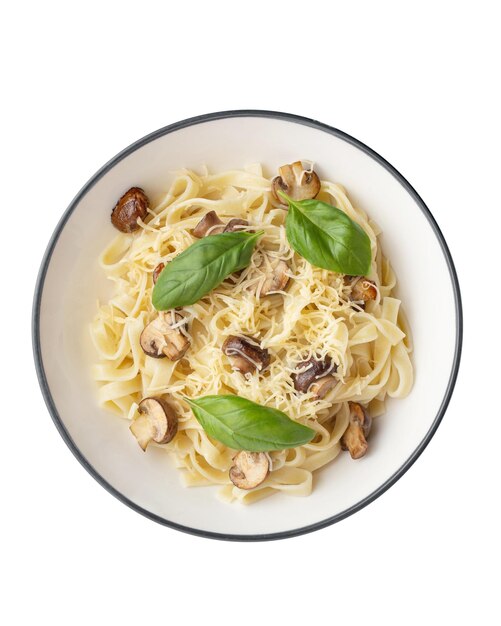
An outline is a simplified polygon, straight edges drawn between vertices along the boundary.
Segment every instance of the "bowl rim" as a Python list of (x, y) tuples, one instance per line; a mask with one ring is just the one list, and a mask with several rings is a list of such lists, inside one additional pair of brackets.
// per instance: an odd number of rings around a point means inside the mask
[[(32, 314), (32, 339), (35, 367), (42, 394), (49, 413), (59, 433), (75, 457), (96, 481), (120, 501), (147, 518), (165, 526), (194, 535), (212, 539), (238, 541), (263, 541), (289, 538), (319, 530), (342, 520), (360, 510), (380, 496), (408, 471), (427, 446), (441, 422), (450, 401), (457, 378), (461, 356), (463, 333), (463, 319), (460, 288), (456, 270), (446, 241), (433, 215), (416, 191), (410, 184), (392, 165), (376, 152), (357, 139), (338, 129), (313, 119), (290, 113), (255, 109), (241, 109), (209, 113), (185, 119), (156, 130), (131, 144), (111, 159), (95, 173), (76, 195), (58, 222), (50, 239), (42, 259), (35, 287)], [(194, 125), (230, 118), (257, 117), (290, 122), (310, 127), (335, 136), (359, 149), (385, 168), (404, 188), (412, 197), (427, 219), (439, 243), (447, 265), (454, 293), (456, 330), (454, 356), (447, 386), (439, 409), (427, 433), (410, 456), (394, 474), (369, 495), (340, 513), (306, 526), (284, 531), (259, 534), (238, 534), (214, 532), (182, 525), (151, 512), (136, 504), (115, 488), (89, 463), (71, 437), (59, 415), (49, 387), (42, 358), (40, 328), (40, 312), (45, 279), (54, 249), (67, 221), (86, 193), (108, 172), (123, 159), (147, 144), (163, 136)]]

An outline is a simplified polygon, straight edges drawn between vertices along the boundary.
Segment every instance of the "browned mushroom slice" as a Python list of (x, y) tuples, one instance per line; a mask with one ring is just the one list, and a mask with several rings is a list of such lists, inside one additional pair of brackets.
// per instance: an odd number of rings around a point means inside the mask
[(201, 219), (192, 231), (193, 236), (198, 238), (202, 238), (209, 234), (211, 235), (216, 234), (223, 232), (224, 228), (224, 223), (220, 220), (215, 211), (210, 211)]
[[(294, 382), (294, 386), (297, 391), (304, 393), (308, 391), (313, 383), (317, 382), (322, 378), (326, 376), (328, 372), (335, 372), (337, 368), (336, 364), (332, 365), (331, 357), (326, 356), (322, 361), (314, 358), (298, 363), (295, 370), (302, 370), (293, 374), (292, 378)], [(316, 388), (316, 394), (318, 394), (319, 388)], [(328, 389), (324, 392), (327, 393)]]
[(222, 346), (223, 353), (232, 358), (233, 369), (241, 372), (242, 374), (251, 373), (257, 370), (261, 372), (270, 364), (270, 357), (267, 349), (262, 349), (257, 341), (250, 337), (229, 335)]
[[(288, 264), (282, 260), (277, 261), (279, 262), (271, 263), (266, 269), (266, 278), (261, 288), (260, 295), (264, 296), (272, 294), (279, 291), (283, 291), (289, 282), (289, 278), (288, 274), (289, 268)], [(263, 258), (263, 264), (265, 263)]]
[(161, 444), (169, 443), (177, 433), (178, 423), (177, 415), (172, 407), (162, 397), (150, 397), (142, 400), (138, 407), (139, 416), (131, 423), (130, 429), (136, 438), (141, 448), (145, 450), (151, 441)]
[(280, 202), (284, 202), (283, 198), (278, 195), (278, 191), (282, 191), (294, 200), (302, 200), (314, 198), (320, 192), (320, 181), (318, 175), (312, 170), (305, 170), (301, 162), (299, 161), (290, 164), (284, 165), (279, 168), (279, 175), (272, 180), (272, 192), (275, 198)]
[(223, 231), (224, 232), (235, 232), (242, 231), (246, 230), (250, 223), (246, 220), (237, 218), (232, 218), (227, 224)]
[(368, 447), (367, 440), (370, 430), (372, 421), (370, 417), (363, 407), (359, 404), (354, 402), (349, 402), (350, 415), (349, 424), (341, 439), (341, 446), (343, 450), (349, 450), (352, 459), (358, 459), (362, 457), (366, 454)]
[(165, 267), (165, 263), (161, 262), (154, 268), (152, 276), (153, 282), (154, 283), (156, 283), (160, 274), (163, 270)]
[(313, 382), (308, 390), (313, 393), (313, 398), (316, 400), (322, 399), (333, 389), (337, 382), (337, 380), (333, 376), (329, 375), (318, 379)]
[(144, 220), (147, 215), (147, 210), (149, 206), (149, 202), (148, 198), (143, 190), (136, 187), (132, 187), (119, 199), (112, 212), (111, 217), (112, 224), (120, 231), (126, 233), (131, 233), (139, 228), (138, 219)]
[(190, 342), (187, 336), (182, 332), (187, 323), (181, 324), (184, 317), (179, 313), (168, 312), (159, 312), (158, 316), (143, 329), (140, 338), (140, 345), (144, 352), (149, 356), (156, 358), (161, 358), (166, 357), (173, 361), (179, 360), (186, 352), (190, 346)]
[(377, 288), (375, 282), (362, 276), (353, 277), (345, 276), (344, 282), (352, 287), (350, 295), (350, 300), (356, 303), (364, 309), (366, 303), (370, 300), (375, 300), (377, 297)]
[(254, 488), (261, 484), (266, 478), (269, 472), (269, 460), (267, 455), (262, 452), (254, 452), (240, 451), (233, 459), (234, 464), (229, 471), (229, 477), (232, 483), (237, 487), (241, 489), (249, 490)]

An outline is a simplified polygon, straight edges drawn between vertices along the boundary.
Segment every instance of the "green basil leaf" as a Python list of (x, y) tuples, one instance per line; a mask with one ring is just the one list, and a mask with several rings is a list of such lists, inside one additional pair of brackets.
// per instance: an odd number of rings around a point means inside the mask
[(243, 269), (249, 264), (255, 244), (264, 231), (254, 233), (240, 232), (230, 232), (207, 236), (194, 243), (168, 263), (159, 276), (152, 293), (152, 304), (158, 310), (167, 310), (195, 303), (217, 286), (228, 276), (234, 272)]
[(288, 240), (295, 251), (315, 266), (329, 270), (350, 275), (368, 275), (371, 265), (371, 245), (370, 238), (360, 225), (355, 222), (341, 210), (324, 202), (313, 199), (297, 201), (291, 199), (283, 193), (279, 192), (288, 201), (289, 209), (286, 221), (286, 232)]
[(191, 408), (195, 416), (209, 436), (234, 449), (261, 452), (291, 448), (310, 442), (316, 434), (314, 430), (292, 420), (281, 411), (260, 405), (241, 397), (233, 395), (213, 395), (194, 399), (184, 398)]

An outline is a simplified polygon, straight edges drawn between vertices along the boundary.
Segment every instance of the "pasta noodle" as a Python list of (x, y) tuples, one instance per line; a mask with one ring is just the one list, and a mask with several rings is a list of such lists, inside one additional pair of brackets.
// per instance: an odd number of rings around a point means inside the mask
[[(331, 462), (340, 452), (340, 440), (348, 425), (350, 400), (366, 406), (372, 418), (383, 414), (386, 397), (402, 397), (409, 393), (414, 378), (410, 357), (412, 345), (399, 300), (392, 295), (397, 279), (378, 244), (379, 227), (360, 209), (353, 207), (341, 185), (323, 181), (318, 198), (338, 207), (363, 228), (371, 240), (372, 266), (369, 278), (376, 283), (377, 297), (363, 308), (349, 300), (350, 286), (344, 283), (343, 275), (315, 267), (294, 252), (287, 241), (284, 225), (286, 211), (271, 198), (271, 183), (258, 164), (249, 168), (216, 174), (179, 171), (166, 194), (149, 211), (150, 217), (134, 235), (118, 234), (100, 256), (100, 266), (115, 286), (108, 302), (100, 304), (90, 332), (99, 357), (91, 372), (99, 384), (98, 403), (129, 421), (136, 415), (138, 403), (146, 396), (167, 394), (179, 417), (178, 433), (170, 443), (163, 445), (188, 486), (219, 485), (221, 498), (249, 503), (277, 491), (304, 497), (312, 491), (313, 472)], [(233, 275), (195, 304), (184, 307), (191, 345), (181, 361), (151, 358), (142, 351), (139, 341), (143, 327), (157, 315), (151, 303), (153, 269), (161, 262), (167, 263), (194, 242), (191, 230), (209, 210), (215, 210), (221, 219), (246, 218), (252, 230), (263, 230), (249, 266), (238, 275)], [(239, 489), (227, 477), (235, 452), (207, 435), (181, 397), (196, 397), (232, 393), (279, 410), (316, 431), (314, 440), (297, 448), (268, 452), (272, 470), (262, 484), (250, 491)], [(244, 375), (234, 370), (220, 347), (231, 334), (258, 337), (262, 348), (267, 348), (272, 360), (266, 371)], [(291, 376), (298, 363), (311, 358), (331, 358), (337, 369), (333, 374), (338, 382), (325, 398), (314, 401), (312, 392), (297, 394)], [(286, 291), (260, 298), (267, 259), (282, 259), (288, 263), (290, 279)]]

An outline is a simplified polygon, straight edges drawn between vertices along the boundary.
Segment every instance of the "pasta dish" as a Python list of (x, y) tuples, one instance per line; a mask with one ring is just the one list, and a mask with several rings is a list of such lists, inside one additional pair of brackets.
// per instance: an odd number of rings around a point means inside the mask
[(385, 399), (405, 397), (412, 387), (411, 338), (399, 299), (395, 297), (396, 277), (378, 242), (379, 228), (360, 208), (353, 206), (341, 184), (319, 179), (311, 165), (298, 162), (280, 167), (278, 176), (267, 178), (259, 165), (220, 173), (178, 171), (166, 194), (154, 203), (136, 186), (123, 195), (112, 213), (112, 222), (120, 231), (99, 257), (100, 266), (114, 286), (109, 301), (100, 303), (90, 331), (98, 355), (91, 375), (98, 383), (98, 403), (126, 420), (141, 447), (161, 446), (170, 456), (187, 486), (220, 485), (219, 496), (227, 501), (251, 502), (277, 492), (304, 497), (312, 492), (314, 472), (333, 461), (342, 451), (357, 460), (370, 453), (370, 425), (385, 412)]

